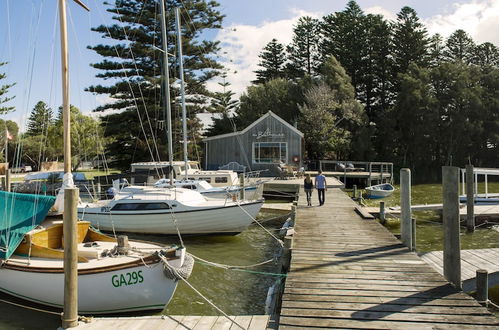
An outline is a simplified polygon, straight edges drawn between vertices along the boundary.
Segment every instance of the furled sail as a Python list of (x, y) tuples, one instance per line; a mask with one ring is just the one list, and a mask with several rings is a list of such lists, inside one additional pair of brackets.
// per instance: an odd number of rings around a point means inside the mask
[(55, 197), (29, 194), (15, 193), (0, 191), (0, 259), (8, 259), (22, 241), (24, 235), (43, 221), (55, 201)]

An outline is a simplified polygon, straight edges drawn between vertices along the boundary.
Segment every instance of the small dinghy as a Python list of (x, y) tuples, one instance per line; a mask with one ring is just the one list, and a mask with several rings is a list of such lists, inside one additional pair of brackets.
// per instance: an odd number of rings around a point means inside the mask
[(366, 192), (366, 197), (370, 199), (375, 199), (384, 198), (389, 196), (394, 192), (394, 188), (391, 184), (387, 183), (383, 183), (385, 184), (380, 184), (372, 186), (367, 187), (365, 188)]

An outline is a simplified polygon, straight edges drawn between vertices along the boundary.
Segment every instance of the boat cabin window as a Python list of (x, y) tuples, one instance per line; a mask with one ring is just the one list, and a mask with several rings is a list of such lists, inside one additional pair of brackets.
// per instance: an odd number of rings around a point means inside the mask
[(111, 211), (125, 211), (146, 210), (153, 210), (168, 209), (170, 208), (168, 204), (160, 202), (156, 202), (152, 203), (121, 203), (117, 204), (112, 207)]
[(195, 170), (199, 170), (199, 168), (198, 164), (190, 164), (190, 168)]
[(215, 183), (226, 183), (228, 182), (228, 178), (226, 177), (215, 177)]
[(196, 186), (194, 185), (183, 185), (182, 188), (196, 190)]
[(209, 177), (200, 177), (197, 179), (202, 180), (203, 180), (209, 183), (211, 183), (211, 178)]

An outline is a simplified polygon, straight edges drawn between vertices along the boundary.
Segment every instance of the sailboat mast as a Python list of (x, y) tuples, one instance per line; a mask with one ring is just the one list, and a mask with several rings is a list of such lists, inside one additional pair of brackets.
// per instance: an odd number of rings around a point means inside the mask
[[(64, 174), (62, 187), (64, 200), (63, 216), (64, 254), (64, 302), (62, 320), (62, 326), (64, 329), (74, 327), (78, 325), (78, 290), (77, 221), (77, 204), (79, 197), (79, 190), (74, 185), (71, 173), (71, 145), (70, 122), (69, 69), (67, 35), (66, 0), (59, 0), (59, 13), (61, 45), (61, 60), (62, 78), (64, 141)], [(73, 0), (87, 10), (89, 9), (78, 0)]]
[(64, 132), (63, 130), (64, 148), (64, 174), (71, 173), (71, 151), (70, 128), (70, 108), (69, 85), (69, 71), (68, 60), (67, 37), (66, 3), (66, 0), (59, 0), (60, 35), (61, 39), (61, 68), (62, 78), (63, 120)]
[(187, 138), (187, 121), (186, 116), (185, 93), (185, 88), (184, 75), (183, 62), (182, 45), (180, 25), (180, 12), (178, 6), (175, 10), (176, 26), (177, 32), (178, 52), (179, 74), (181, 81), (181, 94), (182, 116), (183, 142), (184, 157), (185, 169), (185, 179), (187, 179), (188, 163)]
[(162, 18), (161, 23), (162, 32), (163, 48), (163, 55), (164, 75), (163, 79), (165, 94), (166, 115), (167, 127), (168, 132), (167, 133), (168, 147), (169, 167), (170, 165), (168, 176), (171, 185), (173, 185), (173, 144), (171, 114), (170, 90), (169, 77), (168, 47), (167, 38), (166, 15), (166, 8), (165, 0), (160, 0), (161, 14)]

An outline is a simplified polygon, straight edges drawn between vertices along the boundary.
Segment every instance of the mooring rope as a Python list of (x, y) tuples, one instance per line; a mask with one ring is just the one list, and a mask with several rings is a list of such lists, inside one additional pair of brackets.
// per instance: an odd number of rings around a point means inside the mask
[(183, 281), (185, 283), (195, 292), (209, 304), (234, 324), (238, 326), (238, 327), (242, 329), (246, 329), (246, 328), (242, 326), (234, 319), (229, 316), (222, 310), (212, 302), (191, 284), (182, 275), (177, 273), (177, 269), (168, 264), (168, 263), (165, 257), (160, 253), (158, 255), (159, 257), (163, 262), (166, 267), (169, 267), (171, 272), (177, 274), (175, 274), (178, 279)]
[(239, 201), (237, 204), (241, 209), (244, 212), (256, 223), (265, 231), (279, 243), (281, 247), (284, 247), (284, 244), (282, 240), (277, 237), (263, 226), (259, 221), (250, 214), (241, 206), (241, 205)]
[(237, 266), (224, 264), (208, 261), (204, 259), (191, 254), (190, 254), (193, 258), (207, 265), (209, 265), (220, 268), (227, 269), (240, 269), (251, 268), (270, 263), (271, 262), (275, 261), (275, 257), (262, 262), (254, 264), (249, 265)]

